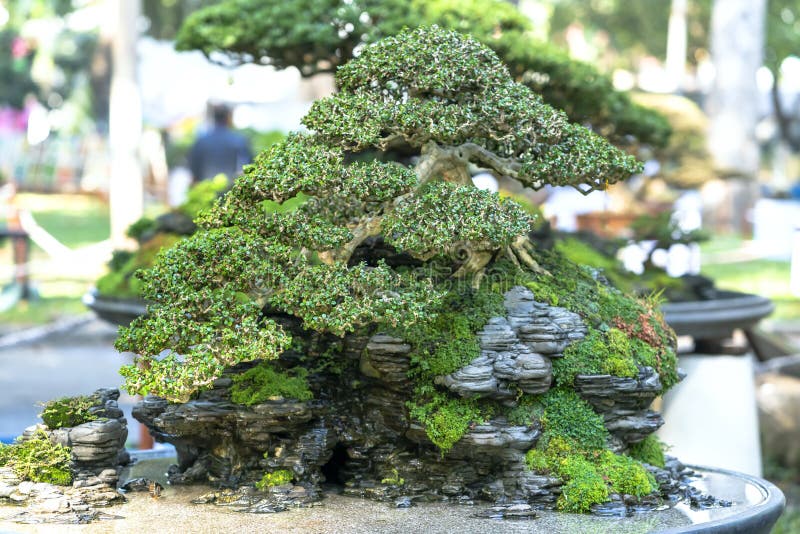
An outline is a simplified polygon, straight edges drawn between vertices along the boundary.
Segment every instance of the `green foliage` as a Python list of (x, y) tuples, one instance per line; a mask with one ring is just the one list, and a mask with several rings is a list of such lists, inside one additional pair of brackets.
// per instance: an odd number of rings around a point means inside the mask
[(280, 469), (272, 472), (265, 473), (261, 479), (254, 485), (257, 489), (264, 491), (271, 487), (278, 486), (290, 483), (294, 478), (294, 474), (292, 471), (284, 469)]
[(271, 362), (262, 362), (243, 373), (233, 376), (233, 385), (231, 389), (231, 400), (239, 404), (250, 405), (262, 403), (274, 397), (282, 397), (303, 401), (311, 399), (313, 395), (309, 389), (306, 379), (308, 371), (301, 367), (296, 367), (286, 372), (275, 369)]
[(553, 434), (548, 430), (546, 436), (538, 443), (539, 447), (529, 450), (526, 454), (526, 464), (529, 469), (538, 473), (555, 475), (563, 480), (562, 493), (556, 504), (558, 510), (583, 514), (589, 512), (593, 505), (607, 501), (611, 492), (615, 493), (643, 497), (658, 490), (658, 485), (653, 476), (641, 464), (631, 457), (615, 454), (608, 450), (591, 449), (587, 450), (571, 438)]
[(581, 340), (568, 346), (563, 357), (553, 360), (553, 373), (557, 386), (571, 386), (576, 375), (605, 373), (634, 378), (638, 373), (637, 366), (652, 366), (659, 374), (665, 391), (678, 382), (674, 332), (665, 323), (657, 303), (630, 297), (598, 280), (594, 270), (574, 264), (554, 252), (540, 251), (539, 260), (552, 276), (536, 275), (525, 284), (539, 300), (563, 307), (575, 312), (585, 319), (588, 329), (587, 335)]
[(186, 199), (177, 209), (182, 213), (194, 220), (202, 211), (210, 208), (221, 194), (225, 192), (229, 185), (228, 179), (222, 173), (209, 180), (203, 180), (193, 185), (187, 192)]
[(535, 448), (528, 451), (525, 456), (526, 465), (530, 470), (540, 474), (548, 473), (550, 468), (550, 463), (546, 454), (540, 450)]
[(135, 276), (139, 270), (151, 267), (159, 252), (173, 246), (181, 237), (174, 234), (162, 233), (143, 243), (134, 253), (125, 251), (120, 253), (116, 250), (109, 265), (110, 271), (97, 280), (95, 284), (98, 291), (101, 295), (122, 298), (141, 298), (141, 280)]
[(658, 486), (654, 478), (639, 462), (628, 456), (615, 454), (610, 451), (603, 451), (600, 455), (599, 463), (597, 469), (610, 483), (612, 490), (617, 493), (641, 497), (649, 494), (657, 490)]
[(628, 450), (629, 456), (642, 462), (661, 468), (665, 467), (665, 461), (664, 452), (665, 446), (657, 436), (651, 434), (641, 441), (637, 443), (630, 444)]
[(491, 415), (492, 407), (474, 400), (450, 397), (438, 391), (434, 383), (435, 377), (446, 375), (455, 371), (480, 355), (480, 347), (476, 334), (490, 318), (504, 314), (502, 289), (483, 286), (477, 291), (456, 281), (439, 284), (447, 290), (439, 306), (433, 309), (433, 315), (429, 320), (422, 321), (410, 328), (398, 329), (394, 333), (411, 343), (411, 374), (417, 385), (414, 400), (408, 403), (410, 416), (423, 424), (429, 438), (444, 454), (466, 433), (470, 425), (484, 421)]
[(248, 138), (253, 149), (253, 153), (259, 153), (268, 149), (273, 145), (281, 141), (286, 138), (286, 133), (278, 130), (274, 130), (263, 132), (248, 128), (240, 131), (240, 132)]
[(604, 502), (608, 499), (610, 492), (641, 497), (656, 491), (658, 487), (654, 478), (643, 466), (631, 458), (623, 455), (618, 455), (606, 450), (598, 453), (589, 454), (574, 452), (556, 461), (556, 472), (566, 481), (562, 488), (562, 493), (557, 502), (557, 508), (562, 511), (584, 513), (590, 511), (592, 505)]
[[(146, 315), (121, 331), (116, 348), (138, 354), (137, 364), (122, 369), (129, 392), (158, 394), (177, 401), (212, 383), (227, 366), (255, 359), (274, 360), (291, 343), (290, 336), (263, 312), (264, 308), (299, 318), (305, 329), (340, 336), (369, 325), (398, 330), (414, 344), (413, 374), (420, 378), (414, 402), (430, 425), (435, 441), (447, 448), (462, 434), (468, 421), (481, 419), (477, 408), (466, 401), (436, 402), (435, 373), (452, 372), (480, 352), (474, 334), (495, 313), (502, 313), (502, 295), (521, 270), (477, 290), (452, 275), (478, 277), (486, 262), (463, 260), (473, 254), (488, 261), (506, 254), (516, 261), (512, 248), (529, 232), (529, 217), (514, 203), (476, 190), (468, 178), (469, 164), (480, 163), (536, 189), (548, 182), (590, 187), (627, 176), (638, 164), (587, 130), (567, 123), (565, 116), (544, 104), (525, 87), (515, 83), (491, 50), (464, 36), (434, 28), (406, 32), (370, 46), (337, 73), (342, 93), (317, 103), (306, 118), (311, 133), (291, 135), (257, 157), (226, 195), (196, 219), (201, 230), (159, 255), (154, 267), (142, 275), (142, 297), (152, 303)], [(355, 262), (353, 252), (372, 238), (381, 239), (399, 254), (433, 262), (417, 267), (397, 268), (375, 257)], [(396, 146), (419, 160), (384, 161), (371, 157), (375, 151)]]
[(583, 340), (572, 344), (564, 351), (564, 357), (554, 362), (554, 375), (558, 384), (563, 385), (571, 385), (576, 375), (609, 374), (616, 376), (633, 378), (639, 375), (635, 355), (631, 350), (630, 343), (625, 333), (613, 327), (605, 332), (598, 330), (592, 329)]
[(399, 473), (397, 469), (392, 469), (392, 473), (391, 476), (382, 479), (381, 482), (383, 484), (387, 484), (397, 486), (402, 486), (405, 484), (405, 480), (399, 476)]
[[(353, 59), (355, 51), (367, 44), (396, 33), (402, 28), (436, 24), (442, 27), (471, 35), (492, 49), (508, 64), (512, 76), (539, 94), (553, 107), (565, 110), (571, 121), (593, 125), (593, 130), (627, 144), (626, 136), (634, 136), (641, 142), (662, 145), (670, 135), (669, 124), (659, 114), (632, 102), (627, 95), (615, 90), (609, 77), (603, 75), (592, 65), (574, 60), (564, 51), (550, 44), (533, 39), (531, 22), (513, 6), (502, 0), (359, 0), (348, 2), (337, 0), (294, 2), (290, 8), (284, 2), (257, 0), (225, 0), (218, 5), (197, 12), (188, 19), (178, 37), (178, 49), (199, 49), (208, 55), (222, 52), (235, 62), (262, 62), (281, 68), (295, 66), (305, 75), (334, 70)], [(421, 69), (434, 70), (439, 63), (418, 61), (409, 70)]]
[(562, 460), (559, 466), (559, 475), (565, 479), (561, 494), (556, 502), (557, 510), (575, 513), (586, 513), (590, 511), (592, 505), (604, 502), (609, 498), (608, 486), (593, 464), (580, 455), (573, 455)]
[(187, 19), (177, 36), (176, 48), (180, 50), (200, 49), (207, 55), (222, 52), (236, 61), (266, 63), (281, 69), (291, 66), (297, 67), (303, 75), (309, 76), (318, 72), (331, 72), (342, 63), (351, 59), (356, 48), (381, 36), (398, 32), (409, 19), (407, 2), (400, 0), (359, 0), (348, 2), (340, 0), (299, 0), (291, 3), (259, 0), (228, 0), (194, 13)]
[(44, 403), (42, 411), (39, 415), (47, 427), (52, 430), (65, 427), (73, 427), (99, 418), (95, 415), (88, 410), (97, 405), (97, 398), (90, 396), (77, 396), (75, 397), (65, 397)]
[(489, 243), (493, 249), (510, 245), (517, 237), (530, 231), (531, 219), (516, 203), (502, 200), (497, 194), (472, 188), (466, 188), (445, 182), (432, 185), (419, 194), (399, 203), (383, 222), (383, 230), (388, 242), (396, 247), (423, 258), (447, 252), (454, 245), (471, 241)]
[[(526, 186), (538, 189), (545, 184), (574, 186), (583, 189), (599, 189), (641, 170), (639, 164), (584, 128), (568, 123), (566, 116), (547, 105), (528, 88), (513, 81), (507, 70), (491, 50), (456, 33), (442, 30), (434, 26), (387, 38), (364, 49), (360, 57), (344, 66), (336, 74), (341, 93), (316, 102), (303, 120), (303, 124), (346, 149), (357, 151), (372, 147), (384, 149), (401, 140), (413, 147), (421, 148), (431, 141), (457, 146), (466, 145), (459, 153), (461, 157), (515, 178)], [(507, 166), (506, 159), (518, 162)]]
[(598, 414), (574, 390), (557, 387), (551, 389), (540, 398), (544, 410), (542, 418), (546, 440), (554, 436), (568, 440), (583, 450), (600, 450), (605, 448), (609, 436), (604, 424), (603, 418)]
[(485, 407), (480, 405), (474, 400), (448, 397), (442, 394), (436, 393), (424, 404), (409, 403), (409, 415), (423, 424), (428, 437), (440, 450), (443, 456), (468, 431), (471, 425), (482, 423), (488, 419), (491, 414)]
[(143, 216), (128, 227), (126, 231), (126, 235), (138, 241), (141, 241), (142, 236), (149, 232), (155, 230), (157, 227), (157, 221), (147, 216)]
[(0, 466), (10, 467), (21, 479), (36, 482), (43, 482), (63, 486), (70, 485), (72, 481), (72, 474), (70, 470), (71, 458), (70, 449), (53, 443), (43, 430), (37, 430), (30, 438), (24, 441), (20, 439), (10, 445), (0, 445)]

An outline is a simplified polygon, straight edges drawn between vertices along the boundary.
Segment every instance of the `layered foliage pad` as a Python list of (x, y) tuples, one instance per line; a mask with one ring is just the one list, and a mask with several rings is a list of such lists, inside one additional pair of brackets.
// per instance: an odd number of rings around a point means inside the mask
[[(462, 35), (434, 27), (407, 32), (367, 47), (358, 59), (347, 64), (337, 75), (342, 92), (315, 105), (304, 121), (313, 133), (292, 135), (260, 155), (216, 206), (196, 219), (202, 230), (161, 254), (154, 268), (142, 275), (142, 296), (152, 303), (147, 314), (122, 331), (116, 348), (138, 354), (137, 364), (123, 368), (129, 392), (156, 394), (183, 401), (196, 389), (209, 386), (225, 368), (242, 361), (276, 359), (289, 345), (292, 337), (264, 313), (265, 309), (301, 318), (304, 328), (340, 336), (367, 325), (408, 329), (435, 316), (449, 288), (441, 285), (442, 274), (425, 264), (416, 269), (396, 269), (381, 261), (351, 262), (353, 252), (369, 238), (381, 239), (401, 254), (446, 266), (446, 272), (478, 278), (488, 263), (499, 254), (531, 265), (530, 248), (522, 248), (532, 220), (519, 205), (473, 187), (467, 167), (474, 162), (535, 188), (551, 182), (589, 189), (624, 178), (639, 167), (637, 163), (588, 130), (574, 125), (509, 76), (508, 71), (490, 49)], [(401, 144), (406, 158), (398, 162), (375, 159), (390, 144)]]
[(295, 67), (306, 76), (321, 72), (332, 72), (358, 55), (365, 45), (395, 34), (403, 28), (434, 24), (472, 35), (479, 41), (495, 50), (509, 67), (513, 77), (543, 97), (545, 102), (566, 112), (571, 121), (591, 125), (596, 132), (626, 145), (632, 137), (644, 143), (663, 145), (670, 135), (669, 123), (656, 112), (632, 102), (627, 95), (615, 90), (609, 78), (599, 73), (594, 66), (571, 59), (567, 53), (548, 43), (533, 39), (531, 22), (511, 4), (503, 0), (325, 0), (305, 0), (289, 3), (272, 0), (224, 0), (220, 4), (200, 10), (189, 17), (177, 38), (178, 49), (199, 49), (212, 58), (224, 58), (235, 63), (254, 62), (273, 65), (278, 68)]
[[(385, 150), (401, 145), (423, 150), (431, 142), (455, 148), (440, 157), (476, 163), (501, 175), (509, 176), (534, 189), (548, 185), (570, 185), (584, 192), (603, 188), (640, 170), (639, 164), (584, 128), (569, 123), (566, 115), (543, 103), (540, 97), (525, 86), (513, 81), (505, 66), (490, 49), (455, 32), (424, 29), (387, 38), (365, 49), (357, 61), (350, 62), (337, 72), (339, 94), (315, 103), (303, 122), (327, 141), (353, 151), (375, 148)], [(418, 165), (420, 180), (425, 180), (425, 166)]]

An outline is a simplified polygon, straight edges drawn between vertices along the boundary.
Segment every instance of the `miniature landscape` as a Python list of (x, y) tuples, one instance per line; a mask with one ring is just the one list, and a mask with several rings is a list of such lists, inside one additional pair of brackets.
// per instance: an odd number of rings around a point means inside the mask
[[(644, 276), (625, 271), (618, 247), (652, 241), (654, 251), (703, 241), (708, 233), (681, 229), (671, 211), (642, 217), (629, 228), (633, 236), (620, 240), (554, 231), (534, 199), (553, 188), (571, 188), (586, 196), (648, 174), (641, 160), (660, 150), (674, 161), (665, 166), (664, 181), (694, 188), (708, 172), (699, 134), (683, 145), (671, 138), (667, 118), (613, 87), (610, 79), (533, 39), (529, 20), (504, 2), (476, 0), (459, 7), (443, 2), (368, 1), (370, 17), (339, 10), (339, 33), (264, 33), (262, 18), (283, 13), (294, 26), (297, 6), (284, 13), (278, 3), (225, 0), (190, 15), (177, 35), (177, 49), (202, 51), (212, 62), (296, 67), (302, 78), (332, 73), (335, 90), (310, 104), (299, 132), (270, 134), (270, 144), (232, 182), (222, 174), (189, 189), (185, 201), (160, 216), (144, 216), (127, 229), (131, 249), (113, 252), (107, 273), (83, 299), (101, 317), (120, 326), (114, 346), (130, 363), (120, 364), (121, 390), (137, 399), (130, 420), (122, 413), (119, 389), (98, 384), (94, 393), (52, 399), (41, 404), (41, 423), (25, 429), (13, 443), (0, 444), (0, 519), (34, 532), (39, 524), (78, 525), (90, 531), (173, 528), (212, 532), (237, 528), (304, 532), (343, 529), (354, 532), (437, 530), (571, 532), (599, 528), (625, 533), (737, 524), (768, 533), (786, 505), (781, 490), (756, 476), (682, 463), (655, 434), (663, 424), (661, 397), (687, 377), (679, 367), (677, 325), (665, 319), (666, 301), (709, 300), (730, 294), (702, 276), (670, 277), (648, 256), (643, 259)], [(692, 332), (695, 353), (723, 351), (734, 328), (749, 329), (775, 307), (761, 297), (756, 317), (705, 340)], [(155, 450), (126, 450), (129, 426), (159, 443)], [(475, 185), (479, 174), (494, 176), (499, 193)], [(243, 25), (240, 11), (250, 6), (254, 24)]]

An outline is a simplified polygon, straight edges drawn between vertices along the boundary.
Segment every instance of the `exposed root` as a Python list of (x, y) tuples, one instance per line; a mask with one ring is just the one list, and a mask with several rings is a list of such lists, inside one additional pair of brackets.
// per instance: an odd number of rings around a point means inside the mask
[(473, 277), (472, 286), (477, 289), (485, 272), (485, 268), (493, 257), (493, 252), (489, 251), (481, 251), (469, 250), (466, 260), (453, 275), (455, 278), (464, 278), (470, 275)]
[(537, 274), (550, 275), (550, 273), (539, 265), (533, 257), (535, 253), (535, 247), (527, 236), (520, 236), (505, 250), (512, 262), (520, 268), (523, 264)]

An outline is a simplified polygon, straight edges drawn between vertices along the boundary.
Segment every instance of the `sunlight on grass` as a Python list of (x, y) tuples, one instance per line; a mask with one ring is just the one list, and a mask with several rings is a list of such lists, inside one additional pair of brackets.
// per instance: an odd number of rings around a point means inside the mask
[(734, 234), (729, 234), (725, 235), (714, 235), (710, 240), (700, 243), (700, 248), (703, 255), (729, 252), (738, 249), (743, 245), (744, 241), (741, 236)]
[(786, 261), (766, 260), (754, 260), (734, 263), (703, 265), (702, 274), (713, 279), (717, 288), (756, 294), (771, 298), (775, 306), (775, 311), (769, 318), (774, 319), (800, 319), (800, 298), (793, 296), (790, 291), (790, 262)]
[[(17, 303), (14, 307), (0, 314), (0, 329), (5, 332), (24, 327), (39, 325), (66, 317), (87, 313), (87, 309), (81, 302), (82, 296), (105, 269), (100, 260), (96, 261), (79, 252), (73, 256), (53, 258), (33, 244), (29, 259), (32, 268), (31, 285), (38, 297)], [(30, 211), (38, 224), (64, 245), (73, 250), (109, 239), (110, 229), (108, 205), (99, 198), (89, 195), (60, 195), (21, 193), (15, 199), (20, 208)], [(8, 239), (0, 244), (0, 286), (10, 283), (13, 278), (12, 248)]]
[(69, 248), (73, 248), (94, 243), (108, 239), (110, 235), (110, 225), (108, 205), (97, 197), (88, 195), (49, 195), (25, 193), (17, 196), (17, 203), (19, 207), (30, 211), (38, 224)]
[(23, 328), (46, 324), (64, 318), (88, 313), (88, 309), (81, 303), (80, 296), (75, 297), (58, 297), (46, 298), (42, 297), (29, 301), (18, 302), (12, 309), (0, 313), (0, 334), (9, 332)]
[(762, 260), (753, 260), (733, 263), (705, 265), (702, 268), (702, 274), (714, 279), (719, 288), (759, 294), (767, 297), (790, 298), (789, 284), (790, 280), (790, 263), (786, 261)]

